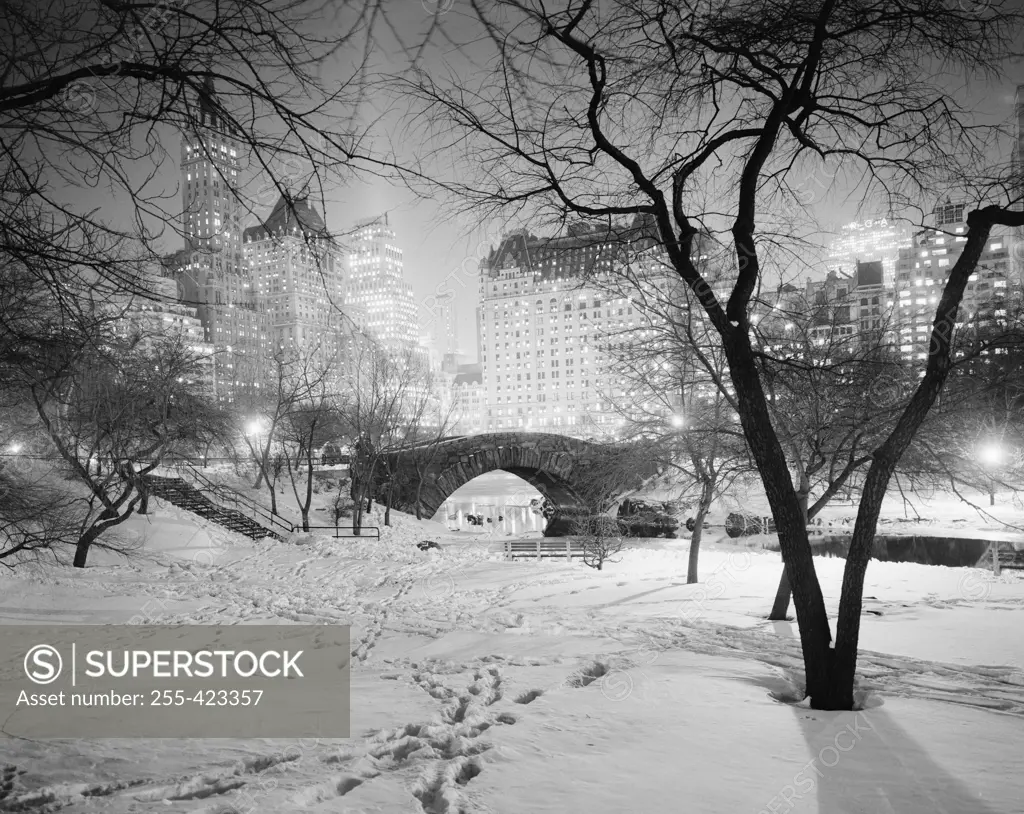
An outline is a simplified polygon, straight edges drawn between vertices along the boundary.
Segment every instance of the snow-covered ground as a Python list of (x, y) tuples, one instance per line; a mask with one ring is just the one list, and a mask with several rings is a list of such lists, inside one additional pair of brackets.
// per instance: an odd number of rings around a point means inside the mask
[[(858, 712), (824, 713), (786, 702), (799, 682), (800, 656), (795, 624), (764, 622), (779, 574), (780, 556), (709, 531), (701, 557), (701, 585), (686, 585), (687, 542), (678, 540), (641, 541), (601, 572), (560, 560), (504, 562), (499, 539), (484, 539), (398, 514), (380, 539), (331, 540), (297, 533), (287, 543), (247, 540), (157, 500), (152, 517), (133, 517), (121, 532), (143, 543), (142, 553), (127, 563), (96, 553), (85, 571), (38, 569), (0, 574), (0, 623), (352, 624), (352, 738), (334, 742), (198, 740), (0, 741), (0, 811), (249, 813), (334, 812), (672, 814), (676, 812), (970, 814), (1024, 813), (1024, 670), (1024, 578), (1013, 572), (997, 578), (982, 570), (872, 562), (868, 569), (859, 668), (866, 708)], [(844, 560), (819, 558), (816, 565), (832, 613), (837, 606)], [(421, 553), (414, 544), (427, 538), (442, 543), (441, 552)]]

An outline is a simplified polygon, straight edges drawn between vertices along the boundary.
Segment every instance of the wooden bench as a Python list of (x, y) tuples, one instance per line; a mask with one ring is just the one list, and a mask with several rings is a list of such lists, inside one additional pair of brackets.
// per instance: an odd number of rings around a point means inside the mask
[[(1001, 569), (1024, 570), (1024, 550), (1020, 551), (1016, 551), (1008, 544), (999, 544), (997, 543), (992, 545), (998, 548), (998, 564), (994, 569), (997, 574)], [(990, 546), (990, 555), (993, 550)]]
[(584, 545), (582, 541), (569, 538), (538, 538), (525, 540), (506, 540), (505, 545), (505, 551), (506, 559), (513, 559), (519, 556), (531, 556), (539, 559), (543, 557), (557, 557), (564, 556), (570, 562), (574, 556), (581, 557), (584, 552)]

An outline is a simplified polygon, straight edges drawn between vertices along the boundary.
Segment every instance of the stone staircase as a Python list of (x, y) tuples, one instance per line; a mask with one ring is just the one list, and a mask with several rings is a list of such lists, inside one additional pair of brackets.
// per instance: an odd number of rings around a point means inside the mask
[(284, 540), (279, 534), (266, 528), (241, 512), (218, 505), (209, 499), (200, 491), (181, 478), (147, 475), (145, 479), (151, 496), (159, 497), (177, 506), (216, 523), (228, 529), (245, 535), (256, 540), (269, 537), (279, 540)]

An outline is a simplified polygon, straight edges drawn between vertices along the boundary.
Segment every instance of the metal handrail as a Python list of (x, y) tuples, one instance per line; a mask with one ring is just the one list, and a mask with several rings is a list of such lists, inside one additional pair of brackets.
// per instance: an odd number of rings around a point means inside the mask
[[(354, 526), (341, 526), (336, 524), (332, 526), (316, 526), (312, 525), (308, 526), (309, 531), (318, 530), (334, 530), (335, 534), (333, 535), (335, 539), (347, 539), (350, 535), (342, 535), (339, 533), (342, 529), (354, 531), (351, 537), (356, 537), (363, 536), (362, 532), (372, 530), (374, 534), (366, 536), (372, 536), (376, 539), (380, 540), (380, 532), (379, 527), (373, 526), (361, 525), (357, 534)], [(295, 531), (302, 531), (302, 527), (300, 523)]]
[[(207, 492), (215, 498), (230, 502), (236, 506), (240, 503), (250, 509), (253, 513), (291, 533), (303, 531), (302, 523), (292, 523), (270, 508), (227, 486), (215, 483), (198, 471), (190, 461), (183, 461), (190, 474), (204, 487), (198, 491)], [(308, 526), (309, 530), (335, 530), (334, 538), (341, 538), (340, 529), (351, 529), (354, 536), (362, 536), (362, 531), (373, 531), (373, 537), (379, 540), (380, 536), (379, 527), (361, 525), (357, 533), (354, 526), (342, 526), (337, 524), (329, 526)]]
[(266, 520), (273, 526), (277, 526), (291, 533), (296, 531), (296, 526), (268, 507), (229, 487), (222, 484), (216, 484), (197, 470), (192, 463), (184, 460), (184, 464), (190, 476), (204, 487), (198, 491), (209, 493), (213, 498), (232, 503), (237, 510), (239, 503), (251, 511), (254, 515)]

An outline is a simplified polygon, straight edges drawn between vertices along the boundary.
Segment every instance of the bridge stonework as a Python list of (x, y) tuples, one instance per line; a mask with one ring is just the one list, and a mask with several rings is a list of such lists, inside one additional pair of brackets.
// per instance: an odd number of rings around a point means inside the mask
[(416, 509), (416, 496), (418, 491), (421, 516), (431, 518), (454, 491), (477, 476), (496, 470), (504, 470), (523, 478), (554, 503), (557, 509), (582, 509), (581, 491), (586, 471), (597, 463), (606, 447), (570, 437), (544, 433), (492, 433), (448, 439), (434, 447), (393, 453), (389, 457), (389, 468), (399, 484), (394, 507), (412, 514)]

